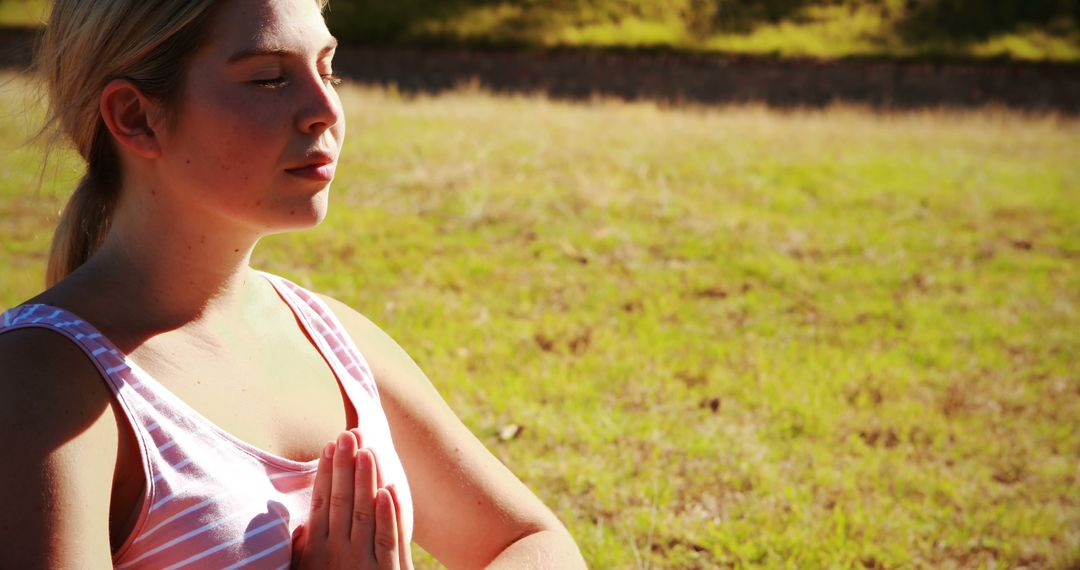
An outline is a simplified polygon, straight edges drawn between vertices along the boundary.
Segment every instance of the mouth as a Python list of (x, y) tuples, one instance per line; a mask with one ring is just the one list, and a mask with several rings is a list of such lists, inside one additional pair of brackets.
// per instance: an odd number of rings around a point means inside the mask
[(327, 182), (333, 179), (336, 169), (336, 162), (332, 157), (325, 155), (321, 155), (314, 158), (305, 164), (292, 168), (285, 169), (285, 173), (304, 179)]

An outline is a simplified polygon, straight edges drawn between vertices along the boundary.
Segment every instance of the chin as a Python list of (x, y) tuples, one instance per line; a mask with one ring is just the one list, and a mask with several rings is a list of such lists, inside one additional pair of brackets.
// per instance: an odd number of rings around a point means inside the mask
[(328, 202), (329, 186), (323, 191), (317, 193), (306, 200), (289, 205), (283, 204), (274, 223), (268, 225), (272, 233), (279, 233), (313, 228), (321, 224), (326, 218), (328, 211)]

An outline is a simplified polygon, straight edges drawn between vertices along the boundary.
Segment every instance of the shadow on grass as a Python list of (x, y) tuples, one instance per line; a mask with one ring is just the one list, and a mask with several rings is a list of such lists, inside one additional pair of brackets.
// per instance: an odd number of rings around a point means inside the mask
[[(557, 99), (586, 100), (597, 96), (662, 102), (713, 105), (759, 103), (778, 108), (822, 107), (837, 103), (858, 104), (885, 111), (945, 107), (977, 108), (991, 105), (1027, 111), (1080, 115), (1080, 66), (1074, 64), (995, 61), (891, 60), (856, 59), (822, 60), (684, 53), (672, 50), (594, 49), (487, 49), (428, 47), (368, 47), (343, 45), (335, 61), (336, 70), (347, 78), (366, 85), (393, 86), (403, 93), (441, 93), (468, 84), (499, 94), (543, 94)], [(29, 69), (37, 29), (0, 25), (0, 68), (23, 73)]]
[(543, 94), (557, 99), (584, 100), (599, 96), (635, 100), (712, 105), (760, 103), (777, 108), (823, 107), (838, 103), (862, 105), (881, 110), (901, 110), (948, 107), (971, 108), (998, 106), (1032, 112), (1057, 112), (1070, 115), (1080, 114), (1080, 65), (994, 61), (944, 61), (848, 59), (831, 61), (626, 50), (551, 50), (435, 48), (368, 48), (351, 46), (340, 50), (334, 65), (348, 78), (366, 85), (393, 86), (403, 93), (441, 93), (468, 84), (499, 94)]

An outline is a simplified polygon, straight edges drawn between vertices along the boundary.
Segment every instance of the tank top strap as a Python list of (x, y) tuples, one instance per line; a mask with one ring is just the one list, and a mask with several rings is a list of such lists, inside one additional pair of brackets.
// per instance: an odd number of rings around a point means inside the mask
[(293, 310), (345, 387), (350, 392), (356, 387), (362, 389), (367, 397), (379, 402), (378, 390), (371, 370), (366, 360), (340, 321), (330, 308), (319, 296), (283, 277), (259, 271), (272, 284), (282, 298)]
[(84, 352), (98, 370), (126, 413), (131, 417), (152, 418), (157, 415), (154, 404), (161, 397), (155, 391), (153, 386), (144, 382), (137, 367), (105, 336), (90, 324), (66, 310), (43, 304), (28, 304), (13, 308), (0, 315), (0, 333), (23, 328), (44, 328), (55, 332), (69, 339)]

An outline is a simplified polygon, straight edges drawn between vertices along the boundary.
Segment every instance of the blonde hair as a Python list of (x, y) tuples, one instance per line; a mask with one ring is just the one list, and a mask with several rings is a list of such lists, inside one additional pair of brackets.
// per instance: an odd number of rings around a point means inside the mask
[[(69, 139), (87, 164), (87, 170), (64, 209), (54, 234), (46, 274), (46, 284), (51, 287), (87, 261), (101, 245), (107, 235), (119, 193), (121, 176), (118, 152), (99, 112), (99, 97), (110, 80), (121, 78), (129, 80), (147, 96), (161, 101), (167, 109), (174, 109), (181, 94), (188, 60), (207, 40), (214, 7), (222, 5), (222, 0), (56, 0), (37, 49), (36, 68), (43, 75), (49, 102), (49, 111), (45, 129)], [(322, 10), (327, 0), (315, 0)]]

